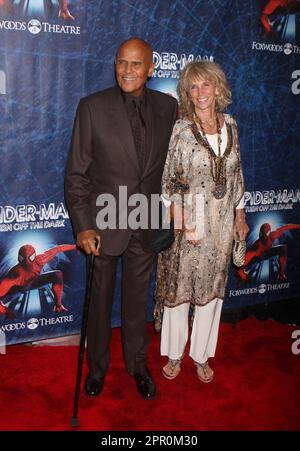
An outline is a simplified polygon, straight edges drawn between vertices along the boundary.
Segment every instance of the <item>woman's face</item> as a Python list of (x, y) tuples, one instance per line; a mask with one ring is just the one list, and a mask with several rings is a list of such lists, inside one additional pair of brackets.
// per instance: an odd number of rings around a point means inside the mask
[(215, 99), (218, 92), (215, 82), (210, 80), (206, 80), (201, 78), (198, 78), (193, 80), (190, 86), (188, 93), (190, 99), (194, 105), (196, 111), (203, 112), (207, 110), (212, 112), (215, 111)]

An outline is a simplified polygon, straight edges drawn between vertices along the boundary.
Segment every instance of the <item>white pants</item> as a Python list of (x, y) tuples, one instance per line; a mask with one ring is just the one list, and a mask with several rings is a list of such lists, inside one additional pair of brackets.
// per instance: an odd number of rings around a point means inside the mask
[[(195, 306), (193, 325), (191, 335), (190, 352), (189, 354), (194, 361), (200, 363), (205, 363), (207, 359), (214, 356), (217, 343), (218, 333), (223, 300), (216, 298), (204, 306)], [(184, 352), (188, 338), (189, 320), (189, 302), (176, 307), (170, 308), (164, 307), (161, 335), (161, 355), (167, 355), (169, 359), (176, 360), (181, 358)]]

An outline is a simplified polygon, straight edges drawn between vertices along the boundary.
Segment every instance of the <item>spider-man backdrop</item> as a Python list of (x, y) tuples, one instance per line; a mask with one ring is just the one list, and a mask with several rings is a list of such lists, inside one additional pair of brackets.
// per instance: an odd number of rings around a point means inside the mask
[[(300, 0), (223, 0), (219, 1), (137, 0), (88, 1), (74, 0), (0, 0), (0, 138), (1, 160), (0, 195), (0, 331), (4, 332), (7, 344), (75, 333), (79, 332), (85, 283), (83, 257), (76, 249), (63, 195), (64, 172), (74, 115), (80, 97), (114, 84), (113, 62), (119, 42), (135, 34), (150, 42), (154, 49), (155, 71), (149, 86), (176, 96), (177, 75), (187, 61), (197, 58), (215, 60), (224, 68), (232, 88), (233, 102), (228, 111), (237, 118), (246, 185), (246, 209), (250, 229), (245, 265), (239, 269), (232, 267), (224, 308), (240, 307), (282, 299), (299, 297), (300, 287), (300, 185), (300, 117), (299, 113), (300, 85)], [(120, 271), (119, 267), (112, 324), (120, 325)], [(153, 276), (149, 299), (149, 320), (152, 312)]]

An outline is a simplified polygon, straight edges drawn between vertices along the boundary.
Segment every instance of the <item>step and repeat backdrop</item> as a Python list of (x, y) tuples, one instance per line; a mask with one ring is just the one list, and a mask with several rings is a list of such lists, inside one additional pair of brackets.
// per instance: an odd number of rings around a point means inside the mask
[[(238, 124), (246, 186), (245, 205), (250, 231), (247, 246), (247, 265), (239, 270), (231, 269), (224, 309), (299, 297), (300, 290), (300, 114), (300, 0), (240, 0), (109, 0), (47, 0), (0, 0), (0, 175), (0, 331), (7, 344), (77, 333), (80, 327), (85, 285), (85, 258), (74, 246), (74, 239), (64, 199), (64, 171), (76, 107), (80, 98), (114, 84), (114, 57), (120, 42), (132, 36), (138, 36), (150, 42), (154, 50), (155, 72), (148, 86), (175, 96), (179, 72), (189, 60), (211, 60), (221, 64), (229, 80), (233, 94), (233, 101), (228, 111), (235, 116)], [(120, 325), (120, 266), (118, 272), (112, 326)], [(152, 317), (152, 301), (155, 278), (154, 272), (149, 296), (149, 321)]]

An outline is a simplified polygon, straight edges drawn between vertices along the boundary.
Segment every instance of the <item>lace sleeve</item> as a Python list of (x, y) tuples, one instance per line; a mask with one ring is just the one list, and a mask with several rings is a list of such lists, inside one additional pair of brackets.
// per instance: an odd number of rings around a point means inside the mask
[(177, 121), (174, 127), (169, 146), (169, 149), (166, 160), (162, 180), (162, 193), (165, 198), (169, 199), (175, 194), (182, 194), (188, 191), (189, 187), (188, 183), (184, 181), (183, 173), (184, 173), (182, 161), (183, 146), (181, 145), (183, 144), (181, 136), (181, 121)]
[(242, 165), (240, 151), (240, 147), (238, 135), (237, 125), (235, 120), (233, 120), (234, 134), (235, 134), (236, 142), (236, 151), (238, 159), (238, 165), (235, 180), (235, 187), (234, 204), (235, 209), (239, 204), (244, 195), (245, 188), (244, 187), (244, 179)]

